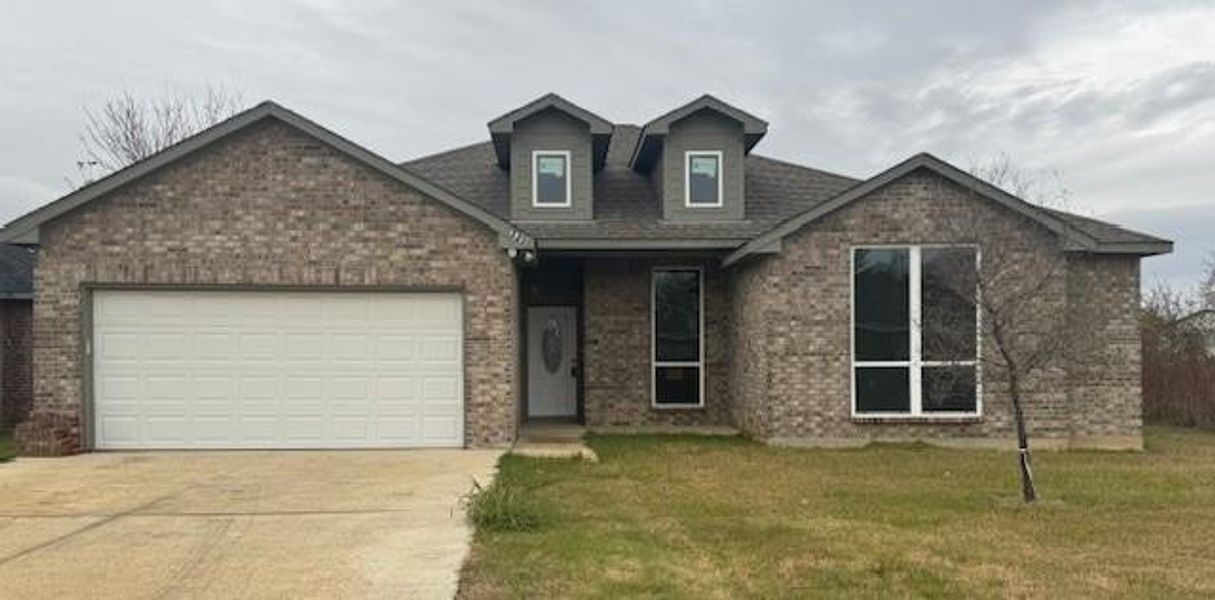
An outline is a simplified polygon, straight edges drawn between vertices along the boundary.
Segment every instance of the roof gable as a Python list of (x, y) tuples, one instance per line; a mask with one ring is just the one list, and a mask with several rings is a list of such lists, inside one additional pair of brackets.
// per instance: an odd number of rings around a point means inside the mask
[(7, 299), (25, 299), (32, 298), (33, 288), (33, 272), (35, 261), (35, 257), (33, 249), (22, 246), (7, 244), (0, 244), (0, 298)]
[(345, 155), (442, 203), (484, 224), (499, 233), (504, 247), (531, 247), (533, 241), (504, 219), (462, 198), (313, 122), (273, 102), (266, 101), (161, 151), (68, 194), (10, 222), (0, 232), (0, 242), (37, 244), (41, 225), (128, 184), (267, 119), (276, 119), (332, 147)]
[(779, 251), (780, 242), (789, 235), (835, 211), (918, 169), (927, 169), (962, 187), (993, 201), (1040, 224), (1060, 237), (1065, 251), (1145, 255), (1171, 252), (1172, 243), (1145, 235), (1130, 243), (1112, 242), (1099, 238), (1077, 224), (1075, 220), (1083, 218), (1033, 205), (930, 154), (920, 153), (885, 171), (846, 190), (831, 199), (789, 219), (750, 241), (724, 259), (723, 264), (728, 266), (751, 255)]
[(701, 111), (711, 111), (738, 122), (742, 125), (745, 143), (743, 153), (748, 153), (767, 132), (767, 122), (749, 113), (731, 105), (709, 94), (705, 94), (694, 100), (654, 119), (644, 125), (631, 159), (631, 166), (637, 170), (648, 171), (656, 158), (663, 139), (669, 134), (671, 125)]
[(595, 169), (602, 168), (605, 161), (609, 142), (613, 129), (613, 124), (599, 116), (553, 93), (549, 93), (539, 98), (490, 121), (488, 125), (499, 165), (504, 168), (508, 167), (510, 162), (510, 142), (516, 123), (548, 110), (556, 110), (586, 124), (592, 137), (592, 158)]

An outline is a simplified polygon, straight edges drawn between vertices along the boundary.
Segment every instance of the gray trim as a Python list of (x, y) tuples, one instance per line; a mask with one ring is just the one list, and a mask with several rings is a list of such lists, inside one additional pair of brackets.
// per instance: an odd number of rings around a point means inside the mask
[(487, 124), (491, 134), (512, 134), (515, 122), (547, 109), (554, 108), (587, 123), (590, 128), (592, 134), (610, 134), (613, 129), (613, 123), (569, 101), (554, 93), (550, 92), (516, 109), (510, 111), (492, 120)]
[(590, 239), (568, 238), (543, 238), (537, 241), (540, 250), (557, 249), (596, 250), (630, 250), (634, 249), (653, 250), (705, 249), (729, 250), (737, 249), (746, 239)]
[(1175, 243), (1165, 240), (1160, 240), (1153, 242), (1099, 242), (1094, 252), (1098, 254), (1126, 254), (1142, 256), (1151, 256), (1171, 253)]
[(460, 198), (437, 185), (406, 169), (271, 101), (266, 101), (149, 157), (64, 196), (8, 223), (0, 232), (0, 240), (15, 243), (37, 244), (40, 225), (223, 139), (267, 118), (274, 118), (325, 143), (349, 157), (397, 181), (413, 188), (500, 233), (504, 247), (531, 248), (535, 243), (508, 222), (478, 206)]
[(742, 124), (745, 143), (744, 148), (744, 155), (748, 153), (767, 132), (768, 122), (729, 104), (709, 94), (705, 94), (690, 102), (666, 113), (652, 120), (643, 126), (629, 161), (630, 168), (646, 173), (652, 168), (660, 147), (672, 124), (689, 116), (698, 111), (707, 109), (721, 114)]
[(499, 165), (503, 168), (509, 168), (511, 160), (510, 144), (516, 122), (550, 109), (557, 110), (585, 123), (588, 127), (592, 138), (592, 153), (594, 170), (600, 170), (605, 162), (609, 144), (614, 128), (611, 122), (551, 92), (516, 109), (510, 111), (488, 122), (487, 126), (490, 132)]
[(832, 212), (841, 208), (918, 169), (927, 169), (969, 190), (992, 200), (1040, 224), (1061, 237), (1064, 250), (1072, 252), (1116, 253), (1136, 253), (1143, 249), (1154, 253), (1163, 247), (1157, 244), (1119, 244), (1103, 243), (1071, 226), (1046, 211), (971, 175), (927, 153), (920, 153), (883, 172), (848, 189), (831, 199), (787, 220), (755, 238), (724, 259), (723, 266), (729, 266), (767, 247)]
[(0, 300), (33, 300), (33, 292), (0, 292)]

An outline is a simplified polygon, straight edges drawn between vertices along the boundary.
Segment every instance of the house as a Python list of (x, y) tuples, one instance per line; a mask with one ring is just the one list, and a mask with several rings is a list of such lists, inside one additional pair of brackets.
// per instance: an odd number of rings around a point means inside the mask
[[(0, 231), (0, 240), (40, 247), (36, 272), (34, 406), (17, 433), (21, 452), (42, 455), (131, 448), (304, 448), (487, 446), (510, 444), (528, 422), (562, 420), (598, 427), (730, 426), (770, 443), (839, 445), (882, 439), (922, 439), (981, 446), (1011, 444), (1008, 398), (978, 374), (974, 355), (957, 359), (963, 382), (942, 396), (911, 383), (938, 375), (921, 355), (913, 294), (943, 248), (973, 266), (982, 248), (1003, 243), (1068, 260), (1049, 296), (1058, 311), (1088, 311), (1068, 291), (1092, 290), (1105, 318), (1090, 331), (1105, 349), (1099, 363), (1054, 365), (1030, 395), (1026, 409), (1038, 444), (1137, 448), (1141, 445), (1140, 340), (1136, 322), (1140, 258), (1171, 251), (1170, 242), (1076, 215), (1037, 208), (928, 155), (917, 155), (863, 181), (756, 154), (769, 126), (763, 119), (707, 95), (638, 126), (613, 123), (552, 93), (490, 121), (487, 140), (397, 165), (269, 101), (15, 220)], [(937, 226), (946, 213), (1006, 225), (1004, 239), (949, 239)]]
[(1201, 337), (1210, 356), (1215, 357), (1215, 309), (1200, 309), (1185, 316), (1177, 321), (1179, 327)]
[(9, 431), (27, 416), (32, 399), (32, 370), (31, 366), (32, 340), (32, 278), (35, 256), (30, 248), (0, 243), (0, 431)]

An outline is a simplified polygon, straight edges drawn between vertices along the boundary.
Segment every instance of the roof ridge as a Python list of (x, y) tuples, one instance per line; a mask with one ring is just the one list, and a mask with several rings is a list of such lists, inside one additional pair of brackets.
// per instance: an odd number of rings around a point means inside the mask
[(446, 156), (471, 149), (479, 146), (492, 145), (492, 141), (488, 140), (484, 140), (479, 142), (474, 142), (452, 148), (435, 153), (427, 154), (399, 162), (398, 165), (407, 165)]
[(752, 153), (747, 156), (758, 159), (800, 169), (855, 182), (865, 181), (862, 179), (834, 172), (811, 166), (793, 162), (788, 160), (775, 158), (770, 156)]
[(1119, 224), (1094, 217), (1038, 204), (1031, 203), (1040, 209), (1065, 218), (1070, 218), (1079, 219), (1100, 225), (1106, 227), (1110, 227), (1123, 232), (1160, 241), (1168, 241), (1163, 238), (1150, 234), (1127, 228)]

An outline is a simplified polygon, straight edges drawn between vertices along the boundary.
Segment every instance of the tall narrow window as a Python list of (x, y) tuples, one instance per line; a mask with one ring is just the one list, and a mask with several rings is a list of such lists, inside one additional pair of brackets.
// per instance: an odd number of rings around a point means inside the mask
[(571, 191), (569, 170), (570, 166), (570, 153), (566, 151), (535, 151), (533, 155), (533, 206), (560, 207), (570, 206), (570, 197)]
[(722, 153), (718, 151), (688, 151), (686, 155), (685, 171), (686, 175), (685, 196), (686, 205), (690, 207), (717, 207), (722, 205)]
[(696, 268), (667, 268), (654, 270), (652, 278), (653, 369), (653, 405), (660, 408), (695, 407), (703, 406), (703, 351), (702, 280), (701, 271)]
[(863, 416), (977, 415), (980, 411), (978, 365), (978, 317), (974, 300), (977, 287), (977, 253), (974, 247), (882, 247), (855, 249), (853, 254), (854, 382), (854, 413)]

